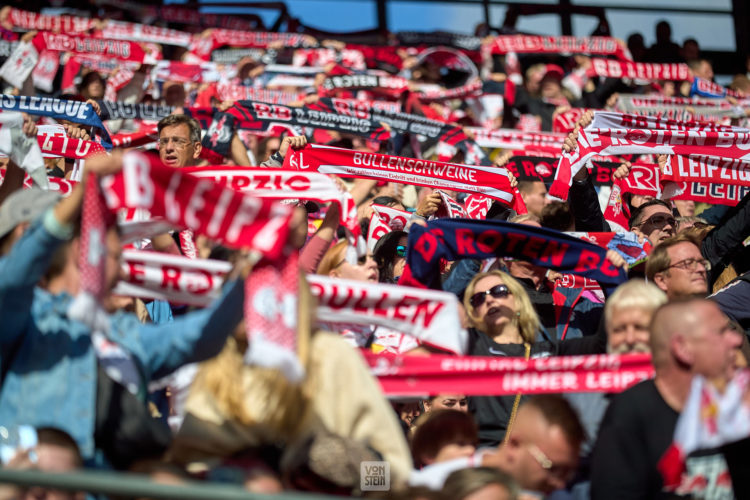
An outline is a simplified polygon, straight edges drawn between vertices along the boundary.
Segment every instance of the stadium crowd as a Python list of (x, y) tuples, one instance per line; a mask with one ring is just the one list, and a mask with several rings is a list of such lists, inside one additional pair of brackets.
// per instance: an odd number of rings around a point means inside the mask
[[(656, 43), (647, 48), (640, 33), (618, 41), (603, 23), (591, 37), (558, 37), (476, 29), (475, 36), (436, 32), (330, 34), (311, 30), (290, 19), (285, 32), (266, 31), (257, 18), (207, 15), (187, 6), (151, 6), (98, 0), (83, 10), (30, 11), (23, 3), (0, 8), (0, 173), (0, 460), (3, 468), (63, 473), (83, 469), (129, 471), (175, 486), (193, 480), (231, 483), (260, 494), (299, 491), (393, 499), (551, 499), (750, 498), (748, 466), (750, 431), (750, 257), (750, 159), (750, 66), (721, 87), (695, 39), (673, 42), (668, 21), (656, 24)], [(0, 485), (0, 499), (80, 497), (86, 493)]]

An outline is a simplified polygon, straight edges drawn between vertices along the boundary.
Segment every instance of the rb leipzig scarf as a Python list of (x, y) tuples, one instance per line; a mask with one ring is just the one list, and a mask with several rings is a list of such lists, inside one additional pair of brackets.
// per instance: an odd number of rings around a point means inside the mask
[(587, 73), (588, 77), (596, 76), (620, 79), (624, 78), (646, 80), (662, 80), (689, 81), (692, 77), (690, 69), (687, 64), (667, 63), (646, 63), (626, 61), (621, 61), (610, 59), (595, 58), (591, 60), (592, 64)]
[(301, 199), (317, 201), (322, 203), (335, 202), (340, 206), (340, 224), (348, 228), (355, 234), (359, 232), (358, 220), (355, 203), (348, 192), (340, 190), (337, 184), (327, 175), (309, 172), (296, 172), (285, 170), (275, 170), (256, 167), (232, 167), (211, 166), (207, 167), (187, 167), (180, 170), (196, 177), (210, 179), (220, 185), (260, 198), (285, 200), (292, 199)]
[(409, 88), (409, 82), (404, 78), (400, 77), (366, 74), (348, 74), (344, 75), (333, 75), (326, 78), (319, 90), (319, 94), (325, 96), (337, 93), (343, 91), (367, 90), (376, 93), (380, 93), (394, 97), (398, 97)]
[(654, 373), (649, 354), (564, 356), (557, 356), (531, 359), (477, 356), (454, 356), (435, 354), (428, 356), (394, 356), (376, 355), (364, 352), (365, 359), (370, 366), (372, 374), (378, 378), (384, 394), (391, 396), (423, 397), (431, 394), (452, 393), (476, 396), (493, 396), (523, 394), (593, 392), (610, 393), (621, 392), (634, 384), (652, 377)]
[(45, 31), (39, 33), (33, 38), (32, 43), (38, 51), (47, 50), (97, 56), (98, 57), (130, 61), (148, 64), (156, 64), (155, 56), (146, 52), (141, 46), (136, 43), (125, 40), (115, 40), (55, 33)]
[(244, 85), (240, 85), (221, 82), (217, 84), (216, 89), (217, 95), (220, 101), (235, 101), (246, 100), (259, 101), (272, 104), (279, 104), (286, 105), (301, 100), (304, 96), (304, 94), (259, 88)]
[(284, 163), (284, 169), (308, 171), (352, 177), (375, 179), (471, 193), (481, 193), (504, 203), (509, 206), (513, 206), (516, 199), (520, 199), (520, 195), (515, 195), (508, 178), (506, 168), (497, 168), (462, 165), (362, 152), (327, 146), (309, 144), (303, 149), (294, 151), (286, 156)]
[[(713, 124), (701, 124), (695, 127), (679, 122), (674, 125), (677, 130), (668, 130), (661, 128), (586, 128), (579, 132), (577, 148), (569, 153), (563, 153), (557, 169), (555, 179), (549, 191), (549, 195), (565, 200), (573, 177), (585, 164), (588, 159), (595, 155), (639, 154), (698, 155), (729, 159), (741, 159), (747, 155), (747, 149), (750, 144), (750, 131), (727, 132)], [(661, 122), (650, 117), (640, 117), (655, 126), (667, 121)]]
[(176, 169), (163, 166), (156, 158), (132, 150), (123, 156), (123, 172), (103, 178), (102, 185), (109, 210), (118, 210), (122, 208), (145, 209), (155, 216), (161, 216), (174, 225), (187, 228), (218, 241), (231, 248), (249, 247), (272, 258), (278, 258), (286, 241), (293, 207), (255, 198), (221, 186), (210, 180), (201, 179)]
[(109, 150), (112, 146), (111, 139), (101, 120), (91, 105), (83, 102), (31, 96), (0, 95), (0, 109), (6, 110), (21, 111), (31, 114), (45, 116), (58, 120), (65, 120), (98, 128), (102, 133), (102, 145)]
[(746, 97), (743, 93), (729, 89), (710, 81), (699, 77), (695, 77), (690, 90), (690, 96), (696, 96), (708, 98), (723, 98), (729, 96), (737, 98), (742, 98)]
[(42, 153), (47, 157), (61, 157), (75, 159), (84, 159), (95, 154), (106, 154), (106, 150), (98, 143), (91, 141), (73, 138), (64, 133), (62, 134), (38, 134), (37, 139)]
[(35, 47), (29, 42), (19, 42), (16, 46), (14, 50), (0, 68), (0, 77), (17, 89), (21, 89), (39, 61), (39, 53)]
[(407, 252), (407, 266), (402, 277), (406, 285), (440, 288), (440, 274), (439, 270), (441, 259), (452, 261), (462, 258), (483, 259), (507, 256), (529, 261), (536, 265), (597, 280), (604, 290), (611, 290), (627, 279), (625, 271), (612, 265), (606, 257), (606, 250), (596, 245), (551, 229), (534, 227), (500, 221), (475, 221), (456, 219), (440, 219), (426, 223), (426, 227), (414, 225), (410, 230)]
[(307, 278), (312, 294), (318, 299), (317, 316), (319, 322), (331, 323), (381, 326), (412, 336), (424, 343), (459, 354), (467, 353), (468, 341), (467, 332), (461, 328), (458, 312), (458, 301), (454, 294), (438, 291), (411, 288), (402, 286), (330, 278), (316, 275), (308, 275)]
[(373, 212), (369, 222), (367, 240), (367, 244), (368, 250), (372, 251), (377, 243), (384, 235), (394, 231), (404, 231), (411, 217), (411, 213), (382, 205), (376, 204), (371, 205)]
[(123, 133), (112, 135), (112, 142), (114, 147), (139, 147), (151, 144), (155, 145), (158, 139), (157, 130), (157, 123), (152, 124), (142, 124), (139, 131), (130, 133)]
[(493, 54), (506, 54), (512, 52), (519, 54), (524, 53), (568, 53), (592, 55), (602, 55), (613, 56), (619, 60), (628, 61), (632, 59), (626, 48), (616, 38), (608, 37), (541, 36), (533, 35), (501, 35), (493, 37), (483, 48)]
[(137, 42), (147, 42), (185, 47), (189, 46), (192, 40), (192, 35), (189, 33), (162, 27), (143, 24), (111, 20), (107, 20), (104, 27), (96, 32), (95, 36), (107, 39), (126, 40)]

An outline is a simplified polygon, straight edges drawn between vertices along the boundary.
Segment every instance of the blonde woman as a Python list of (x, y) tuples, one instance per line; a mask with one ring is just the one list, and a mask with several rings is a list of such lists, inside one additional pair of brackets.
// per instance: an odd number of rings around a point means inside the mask
[[(607, 342), (605, 331), (601, 328), (597, 335), (554, 342), (548, 341), (534, 342), (541, 327), (539, 319), (523, 286), (507, 273), (497, 270), (475, 275), (466, 288), (463, 301), (470, 322), (469, 337), (469, 355), (536, 358), (557, 355), (593, 354), (606, 352)], [(502, 441), (520, 401), (520, 395), (492, 397), (470, 397), (470, 410), (474, 412), (479, 426), (480, 445), (495, 446)]]

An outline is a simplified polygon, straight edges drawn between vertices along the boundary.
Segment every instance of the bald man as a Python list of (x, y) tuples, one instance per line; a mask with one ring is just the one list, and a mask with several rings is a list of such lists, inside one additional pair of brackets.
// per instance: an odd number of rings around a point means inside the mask
[[(672, 441), (677, 420), (689, 394), (693, 376), (699, 374), (705, 376), (721, 389), (734, 374), (737, 354), (742, 341), (741, 335), (713, 301), (702, 299), (693, 299), (687, 301), (667, 303), (656, 311), (651, 322), (649, 340), (655, 372), (655, 378), (639, 383), (614, 398), (602, 422), (592, 461), (591, 499), (626, 499), (667, 498), (657, 465)], [(697, 456), (688, 457), (680, 490), (681, 494), (700, 493), (701, 498), (733, 498), (725, 460), (718, 450), (708, 450)], [(706, 487), (699, 492), (694, 489), (701, 484)]]

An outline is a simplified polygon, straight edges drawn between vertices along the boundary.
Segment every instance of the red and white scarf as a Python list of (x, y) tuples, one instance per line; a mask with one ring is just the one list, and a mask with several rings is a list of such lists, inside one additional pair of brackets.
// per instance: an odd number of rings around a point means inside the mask
[(459, 354), (467, 353), (468, 341), (467, 332), (461, 328), (458, 313), (458, 302), (455, 295), (445, 292), (400, 286), (330, 278), (316, 275), (307, 275), (311, 291), (318, 301), (317, 316), (319, 322), (380, 326), (410, 335), (422, 342)]
[(188, 47), (192, 40), (192, 35), (189, 33), (172, 29), (144, 24), (111, 20), (107, 20), (105, 25), (102, 29), (97, 31), (94, 35), (102, 38), (133, 41), (138, 42), (147, 42)]
[(516, 35), (501, 35), (492, 38), (482, 49), (493, 54), (522, 53), (571, 53), (593, 55), (604, 55), (613, 56), (620, 60), (629, 61), (633, 59), (619, 40), (612, 37), (584, 37), (562, 36)]
[(467, 132), (474, 135), (476, 143), (482, 147), (521, 150), (531, 149), (559, 153), (563, 145), (564, 140), (566, 136), (564, 134), (544, 132), (525, 132), (512, 129), (490, 129), (475, 127), (466, 127)]
[(591, 60), (592, 64), (587, 71), (588, 77), (597, 76), (622, 79), (623, 78), (647, 80), (664, 80), (685, 81), (692, 80), (692, 72), (687, 64), (675, 63), (646, 63), (626, 61), (621, 61), (610, 59), (595, 58)]
[(162, 166), (158, 159), (132, 150), (123, 156), (123, 172), (103, 179), (103, 188), (108, 207), (112, 210), (127, 208), (148, 210), (153, 216), (162, 217), (180, 227), (185, 227), (222, 243), (231, 248), (248, 247), (272, 258), (280, 257), (289, 229), (292, 207), (249, 196), (224, 187), (208, 179), (201, 179), (180, 170)]
[(472, 193), (478, 192), (502, 202), (509, 206), (513, 206), (516, 199), (520, 199), (511, 188), (506, 169), (463, 165), (370, 153), (319, 145), (307, 145), (304, 149), (295, 151), (287, 155), (284, 162), (284, 168), (295, 170), (306, 170), (352, 177), (376, 179)]
[(150, 64), (155, 64), (157, 58), (152, 54), (147, 54), (141, 46), (136, 43), (125, 40), (113, 40), (83, 36), (69, 35), (61, 33), (54, 33), (46, 31), (38, 33), (31, 41), (39, 53), (44, 50), (68, 52), (122, 60)]
[(29, 31), (33, 30), (44, 31), (58, 31), (74, 33), (85, 32), (95, 27), (95, 19), (76, 16), (64, 15), (48, 15), (32, 12), (22, 10), (11, 7), (8, 14), (8, 22), (15, 28)]
[(95, 154), (106, 154), (106, 150), (97, 142), (86, 140), (73, 138), (64, 133), (58, 134), (40, 134), (36, 137), (43, 155), (46, 157), (61, 157), (75, 159), (84, 159)]
[(429, 356), (378, 356), (363, 352), (373, 374), (379, 379), (384, 394), (421, 397), (431, 394), (448, 393), (483, 396), (525, 394), (591, 392), (616, 393), (624, 390), (636, 383), (652, 377), (654, 372), (649, 354), (611, 355), (558, 356), (527, 359), (510, 357), (433, 355)]
[(274, 104), (289, 104), (299, 100), (305, 95), (299, 93), (279, 91), (236, 84), (226, 83), (217, 83), (216, 89), (217, 95), (220, 101), (254, 100)]
[(379, 240), (385, 235), (393, 231), (403, 231), (410, 220), (411, 215), (409, 212), (396, 209), (382, 205), (372, 204), (373, 213), (370, 218), (368, 229), (367, 242), (367, 246), (368, 250), (372, 251)]
[(188, 167), (180, 170), (200, 178), (208, 178), (221, 185), (260, 198), (284, 200), (300, 198), (325, 203), (334, 202), (340, 206), (340, 223), (356, 234), (359, 230), (356, 205), (348, 192), (342, 191), (334, 181), (328, 176), (311, 172), (296, 172), (285, 170), (273, 170), (257, 167), (227, 167), (211, 166), (207, 167)]
[[(673, 122), (647, 117), (637, 117), (630, 115), (620, 115), (613, 113), (597, 112), (591, 126), (579, 131), (577, 150), (563, 154), (557, 169), (555, 179), (549, 191), (549, 195), (566, 200), (572, 178), (593, 155), (653, 154), (699, 155), (733, 159), (741, 159), (747, 155), (747, 150), (750, 146), (750, 132), (743, 129), (728, 128), (708, 123), (695, 123)], [(633, 128), (630, 123), (649, 126), (651, 128)], [(618, 128), (594, 128), (594, 125), (616, 127)], [(663, 127), (673, 128), (668, 130)]]

